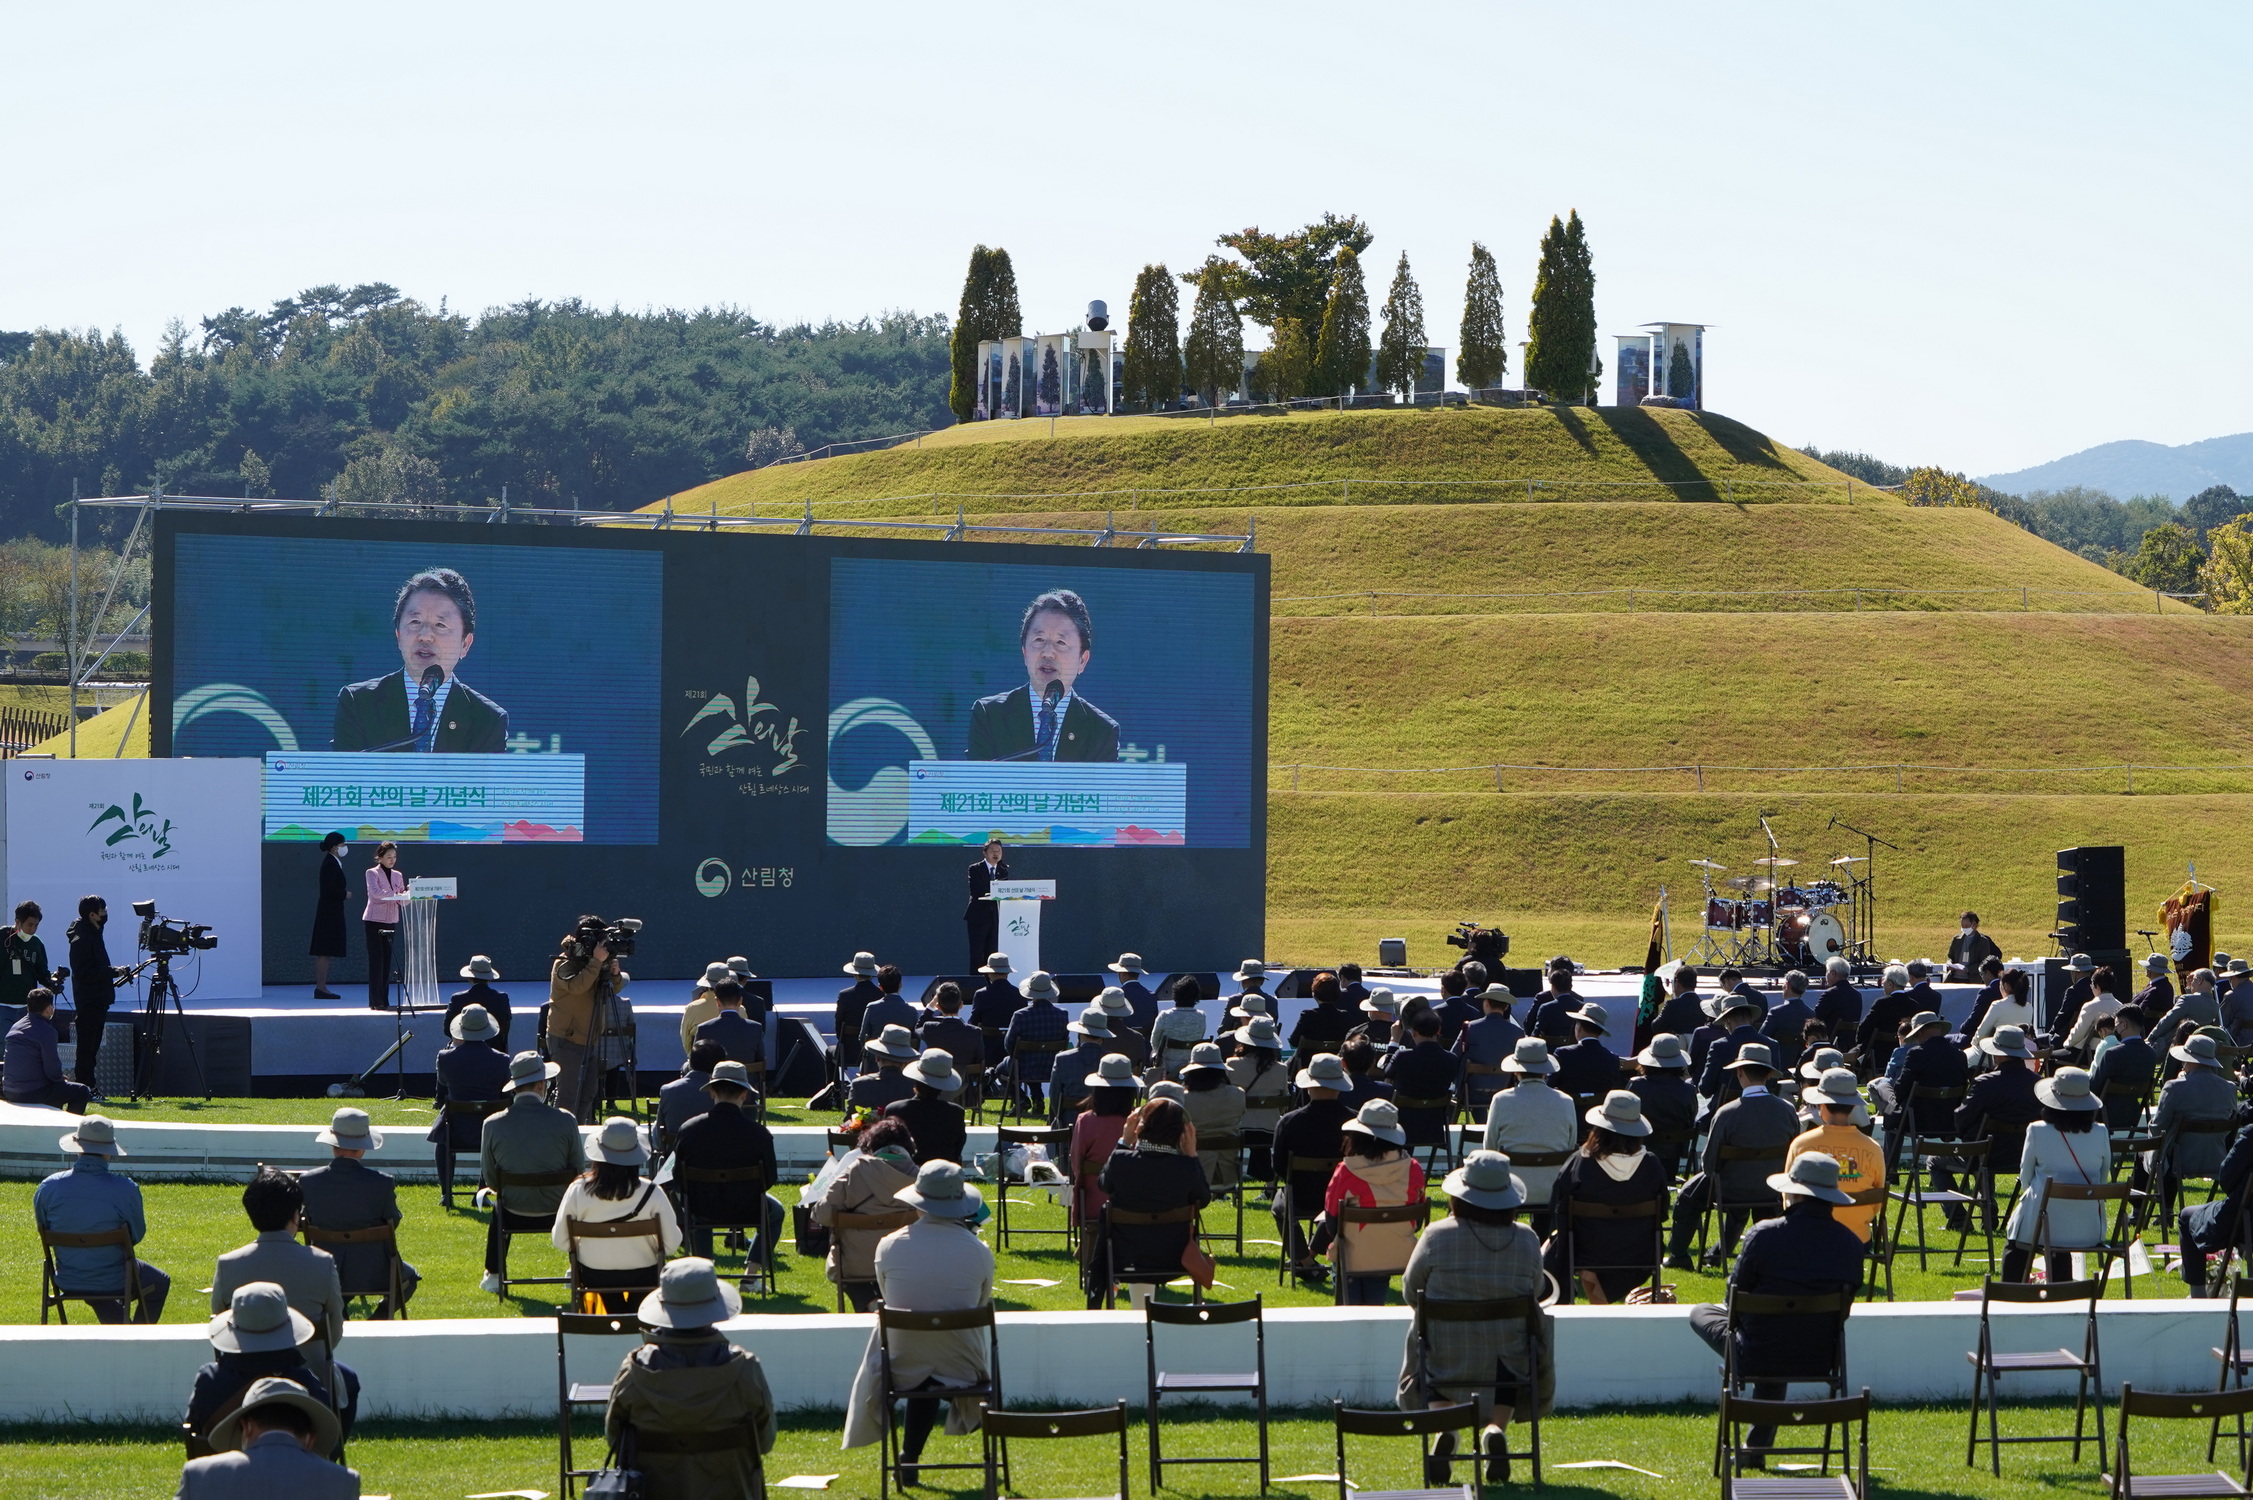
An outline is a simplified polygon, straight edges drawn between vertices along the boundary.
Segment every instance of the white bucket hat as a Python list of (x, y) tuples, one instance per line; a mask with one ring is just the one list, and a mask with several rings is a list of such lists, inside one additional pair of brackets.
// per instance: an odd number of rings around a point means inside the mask
[(980, 967), (977, 972), (993, 976), (1006, 977), (1011, 971), (1009, 956), (1005, 952), (996, 951), (989, 955), (986, 964)]
[(739, 1314), (742, 1305), (739, 1293), (720, 1279), (711, 1260), (692, 1257), (673, 1260), (662, 1268), (658, 1288), (644, 1297), (637, 1309), (637, 1319), (645, 1326), (678, 1329), (705, 1328)]
[(1443, 1191), (1448, 1197), (1482, 1208), (1497, 1210), (1515, 1209), (1524, 1205), (1526, 1185), (1510, 1171), (1510, 1158), (1499, 1152), (1484, 1149), (1471, 1152), (1460, 1167), (1448, 1174), (1443, 1181)]
[(1039, 1000), (1054, 1001), (1060, 992), (1052, 976), (1045, 970), (1037, 970), (1029, 975), (1019, 990), (1028, 1001)]
[(964, 1085), (964, 1079), (956, 1072), (952, 1054), (942, 1049), (931, 1049), (923, 1052), (902, 1071), (912, 1083), (919, 1083), (945, 1093), (957, 1093)]
[(712, 1085), (730, 1085), (747, 1090), (752, 1088), (749, 1072), (745, 1064), (735, 1059), (723, 1059), (714, 1065), (705, 1086), (708, 1091)]
[(507, 1092), (517, 1092), (536, 1087), (558, 1077), (561, 1071), (560, 1064), (542, 1059), (536, 1051), (528, 1050), (516, 1054), (511, 1058), (509, 1082), (504, 1086)]
[(1133, 1004), (1119, 986), (1109, 986), (1102, 990), (1094, 1004), (1104, 1015), (1114, 1017), (1130, 1017), (1133, 1012)]
[(1644, 1116), (1641, 1097), (1628, 1090), (1614, 1090), (1607, 1093), (1600, 1105), (1586, 1110), (1583, 1117), (1586, 1124), (1611, 1131), (1621, 1136), (1641, 1137), (1653, 1134), (1653, 1127)]
[(501, 978), (496, 966), (490, 957), (480, 954), (472, 957), (467, 964), (459, 970), (459, 978), (493, 981)]
[(954, 1219), (975, 1217), (983, 1207), (982, 1197), (977, 1188), (967, 1181), (964, 1169), (956, 1163), (936, 1159), (922, 1164), (913, 1184), (893, 1191), (896, 1199), (932, 1217)]
[(1265, 978), (1267, 971), (1264, 962), (1258, 959), (1248, 958), (1241, 961), (1238, 969), (1233, 976), (1239, 982)]
[(1811, 1102), (1817, 1101), (1841, 1108), (1851, 1109), (1863, 1103), (1858, 1080), (1851, 1068), (1840, 1066), (1825, 1070), (1802, 1095)]
[(1294, 1081), (1295, 1087), (1302, 1089), (1320, 1088), (1343, 1092), (1351, 1087), (1351, 1080), (1345, 1069), (1341, 1058), (1332, 1053), (1320, 1053), (1313, 1057), (1309, 1065), (1298, 1073)]
[(1569, 1018), (1577, 1024), (1588, 1027), (1599, 1035), (1608, 1035), (1608, 1014), (1600, 1004), (1586, 1003), (1578, 1010), (1571, 1013)]
[(1116, 962), (1105, 967), (1110, 971), (1127, 977), (1140, 977), (1148, 972), (1140, 954), (1128, 952), (1121, 954)]
[(214, 1423), (206, 1441), (215, 1452), (238, 1451), (242, 1446), (241, 1423), (262, 1408), (273, 1406), (289, 1406), (304, 1414), (314, 1432), (311, 1451), (326, 1455), (334, 1450), (341, 1435), (341, 1422), (327, 1404), (310, 1394), (304, 1386), (285, 1378), (269, 1377), (256, 1381), (244, 1395), (238, 1408)]
[(454, 1039), (464, 1041), (483, 1041), (499, 1037), (499, 1027), (482, 1005), (472, 1004), (462, 1008), (447, 1029)]
[(1184, 1074), (1194, 1071), (1226, 1072), (1226, 1064), (1218, 1044), (1207, 1042), (1197, 1044), (1192, 1048), (1189, 1062), (1179, 1070)]
[(1685, 1051), (1680, 1037), (1672, 1033), (1660, 1033), (1652, 1037), (1649, 1045), (1636, 1055), (1634, 1061), (1643, 1068), (1676, 1069), (1687, 1069), (1691, 1062)]
[(879, 1035), (864, 1043), (864, 1051), (899, 1060), (911, 1060), (920, 1054), (910, 1029), (901, 1023), (886, 1024)]
[(865, 977), (874, 977), (879, 966), (873, 953), (863, 950), (855, 953), (851, 961), (843, 966), (842, 972)]
[(1832, 1156), (1818, 1152), (1807, 1152), (1793, 1160), (1787, 1172), (1768, 1176), (1765, 1180), (1768, 1187), (1783, 1195), (1809, 1197), (1838, 1206), (1851, 1206), (1853, 1199), (1838, 1187), (1841, 1173), (1838, 1161)]
[(1550, 1055), (1546, 1041), (1537, 1037), (1521, 1037), (1516, 1042), (1512, 1055), (1501, 1062), (1500, 1067), (1505, 1071), (1530, 1075), (1547, 1075), (1556, 1072), (1556, 1065)]
[(1109, 1040), (1113, 1036), (1106, 1013), (1099, 1004), (1090, 1004), (1082, 1010), (1078, 1016), (1067, 1024), (1067, 1031), (1089, 1037)]
[(108, 1157), (121, 1157), (127, 1154), (117, 1142), (114, 1123), (106, 1116), (91, 1114), (80, 1118), (73, 1132), (60, 1137), (59, 1146), (62, 1151)]
[(275, 1282), (255, 1281), (238, 1286), (232, 1294), (230, 1308), (210, 1319), (207, 1337), (215, 1350), (225, 1353), (259, 1353), (295, 1349), (312, 1339), (316, 1330), (310, 1320), (290, 1307), (285, 1289)]
[(382, 1149), (384, 1136), (372, 1128), (369, 1114), (363, 1109), (347, 1106), (336, 1109), (328, 1127), (316, 1134), (316, 1143), (342, 1149), (370, 1151)]
[(716, 961), (707, 964), (702, 981), (703, 986), (709, 989), (731, 981), (734, 977), (733, 972), (726, 963)]
[(1406, 1134), (1399, 1121), (1399, 1111), (1391, 1100), (1373, 1099), (1363, 1104), (1354, 1118), (1344, 1122), (1343, 1132), (1368, 1136), (1395, 1146), (1405, 1146)]
[(1279, 1050), (1282, 1044), (1280, 1034), (1274, 1020), (1264, 1015), (1256, 1015), (1249, 1018), (1242, 1027), (1225, 1034), (1245, 1045), (1259, 1048)]
[(1126, 1089), (1141, 1090), (1142, 1082), (1135, 1072), (1132, 1060), (1121, 1054), (1112, 1053), (1102, 1056), (1095, 1071), (1086, 1076), (1086, 1085), (1091, 1088)]
[(639, 1128), (633, 1120), (619, 1115), (605, 1120), (593, 1143), (595, 1152), (605, 1161), (614, 1165), (640, 1166), (648, 1160), (648, 1153)]
[(2037, 1082), (2035, 1091), (2039, 1100), (2048, 1107), (2077, 1112), (2092, 1112), (2101, 1108), (2101, 1102), (2094, 1096), (2092, 1075), (2086, 1070), (2076, 1067), (2066, 1067), (2058, 1070), (2055, 1075)]
[(1979, 1043), (1981, 1049), (1994, 1056), (2030, 1060), (2034, 1057), (2034, 1050), (2022, 1026), (2007, 1025), (1998, 1028), (1994, 1033)]

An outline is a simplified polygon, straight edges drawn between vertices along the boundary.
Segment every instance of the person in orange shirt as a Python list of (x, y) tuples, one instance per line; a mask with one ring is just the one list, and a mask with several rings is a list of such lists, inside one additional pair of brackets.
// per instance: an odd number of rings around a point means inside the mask
[[(1821, 1108), (1822, 1124), (1795, 1137), (1787, 1149), (1786, 1172), (1799, 1156), (1812, 1152), (1835, 1157), (1840, 1167), (1839, 1189), (1851, 1194), (1862, 1194), (1885, 1186), (1884, 1152), (1878, 1142), (1851, 1123), (1855, 1109), (1862, 1102), (1856, 1076), (1851, 1069), (1840, 1067), (1827, 1070), (1803, 1092), (1802, 1099)], [(1835, 1218), (1867, 1243), (1871, 1236), (1872, 1219), (1882, 1211), (1882, 1199), (1869, 1205), (1836, 1208)]]

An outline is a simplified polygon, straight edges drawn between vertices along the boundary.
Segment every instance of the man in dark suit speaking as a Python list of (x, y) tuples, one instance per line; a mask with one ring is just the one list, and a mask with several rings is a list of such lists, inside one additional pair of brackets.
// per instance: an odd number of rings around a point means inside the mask
[(1036, 597), (1026, 608), (1020, 625), (1020, 643), (1028, 684), (974, 702), (971, 712), (968, 755), (971, 760), (1025, 760), (1082, 762), (1116, 762), (1120, 737), (1117, 722), (1077, 694), (1076, 683), (1092, 658), (1092, 626), (1085, 600), (1071, 590), (1051, 590)]
[(1011, 878), (1002, 842), (996, 838), (986, 844), (981, 859), (968, 867), (968, 896), (964, 916), (968, 931), (969, 968), (975, 970), (986, 964), (998, 947), (998, 906), (988, 898), (993, 882)]
[(394, 611), (395, 636), (404, 667), (399, 671), (346, 686), (338, 694), (331, 745), (336, 751), (505, 752), (508, 732), (508, 712), (458, 679), (455, 669), (472, 646), (477, 623), (474, 597), (464, 577), (451, 568), (418, 571), (399, 588)]

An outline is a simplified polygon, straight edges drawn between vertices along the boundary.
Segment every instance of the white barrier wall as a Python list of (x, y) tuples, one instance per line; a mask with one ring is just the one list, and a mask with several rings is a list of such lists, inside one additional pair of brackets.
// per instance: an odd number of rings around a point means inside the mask
[[(555, 1394), (554, 1323), (539, 1318), (352, 1323), (338, 1352), (363, 1378), (363, 1413), (376, 1416), (478, 1418), (553, 1416)], [(211, 1356), (200, 1327), (0, 1328), (0, 1420), (178, 1420), (197, 1367)], [(1686, 1308), (1572, 1308), (1556, 1313), (1559, 1406), (1710, 1401), (1717, 1381), (1717, 1358), (1689, 1331)], [(1125, 1311), (1002, 1314), (1003, 1385), (1013, 1401), (1052, 1400), (1077, 1405), (1143, 1401), (1145, 1375), (1142, 1319)], [(1404, 1309), (1275, 1309), (1267, 1319), (1271, 1404), (1304, 1407), (1339, 1397), (1367, 1405), (1392, 1405), (1408, 1316)], [(1850, 1322), (1850, 1379), (1886, 1401), (1963, 1400), (1969, 1393), (1968, 1351), (1976, 1340), (1976, 1304), (1906, 1303), (1860, 1307)], [(2100, 1319), (2105, 1386), (2181, 1390), (2210, 1389), (2227, 1303), (2174, 1300), (2108, 1304)], [(872, 1324), (865, 1316), (819, 1315), (746, 1316), (727, 1325), (732, 1338), (759, 1355), (778, 1402), (786, 1408), (841, 1408)], [(1171, 1368), (1245, 1368), (1249, 1334), (1166, 1329), (1161, 1358)], [(2032, 1310), (2000, 1317), (2005, 1349), (2079, 1347), (2078, 1318)], [(606, 1379), (633, 1342), (625, 1339), (572, 1341), (574, 1379)], [(2014, 1395), (2067, 1392), (2067, 1384), (2021, 1376)]]

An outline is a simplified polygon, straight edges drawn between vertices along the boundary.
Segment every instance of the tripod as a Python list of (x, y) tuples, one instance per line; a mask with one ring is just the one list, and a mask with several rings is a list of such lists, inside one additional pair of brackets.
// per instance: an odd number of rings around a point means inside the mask
[(178, 1018), (183, 1042), (186, 1046), (200, 1091), (207, 1102), (213, 1097), (195, 1049), (176, 982), (171, 970), (171, 953), (159, 953), (133, 967), (133, 975), (154, 966), (141, 1016), (148, 1029), (148, 1044), (140, 1055), (131, 1096), (134, 1101), (154, 1097), (153, 1085), (158, 1080), (163, 1036), (167, 1019), (166, 1002), (169, 998), (171, 1016)]

